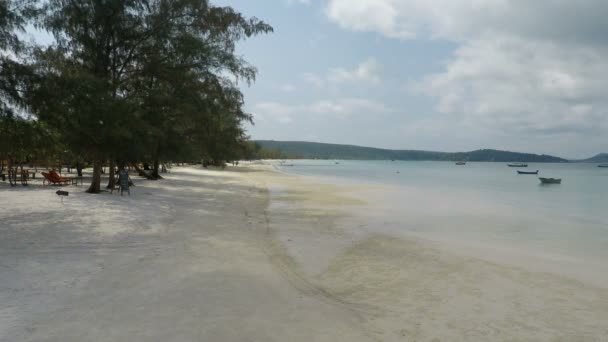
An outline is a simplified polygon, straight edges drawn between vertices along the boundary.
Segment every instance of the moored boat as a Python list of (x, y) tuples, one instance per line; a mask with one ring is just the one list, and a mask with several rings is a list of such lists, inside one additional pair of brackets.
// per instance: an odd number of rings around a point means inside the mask
[(466, 162), (462, 161), (454, 163), (457, 165), (466, 165)]
[(522, 163), (511, 163), (513, 164), (508, 164), (509, 167), (528, 167), (528, 164)]
[(603, 168), (608, 168), (608, 164), (599, 164), (598, 167)]
[(517, 173), (520, 174), (526, 174), (533, 175), (531, 174), (537, 175), (539, 172), (539, 170), (533, 171), (522, 171), (518, 170)]
[(555, 178), (547, 178), (539, 177), (539, 181), (540, 180), (542, 184), (561, 184), (561, 179)]

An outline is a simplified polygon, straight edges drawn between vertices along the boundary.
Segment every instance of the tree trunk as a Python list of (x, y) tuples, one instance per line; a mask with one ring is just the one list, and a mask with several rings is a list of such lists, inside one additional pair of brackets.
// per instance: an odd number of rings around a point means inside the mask
[(101, 192), (101, 188), (100, 186), (101, 180), (102, 160), (97, 159), (93, 161), (93, 172), (92, 181), (90, 186), (87, 190), (86, 192), (95, 194)]
[(153, 179), (158, 180), (163, 178), (159, 173), (159, 169), (160, 165), (159, 158), (161, 148), (159, 139), (158, 141), (157, 139), (156, 145), (156, 149), (155, 149), (153, 165), (152, 171), (152, 175), (151, 175)]
[(8, 170), (9, 184), (12, 186), (16, 186), (16, 178), (14, 178), (15, 173), (12, 171), (17, 171), (15, 170), (17, 169), (13, 170), (14, 160), (10, 157), (9, 157), (8, 162)]
[(141, 169), (138, 165), (134, 163), (132, 165), (137, 172), (138, 172), (139, 176), (144, 177), (149, 180), (153, 180), (152, 176), (148, 173)]
[(76, 165), (77, 173), (78, 177), (82, 177), (83, 176), (82, 172), (83, 168), (83, 165), (79, 162), (78, 161)]
[(109, 171), (109, 179), (108, 184), (106, 188), (109, 189), (114, 189), (115, 185), (116, 185), (115, 172), (115, 163), (113, 159), (110, 160)]
[(156, 180), (161, 178), (159, 174), (159, 162), (157, 158), (155, 158), (153, 163), (153, 167), (151, 177)]

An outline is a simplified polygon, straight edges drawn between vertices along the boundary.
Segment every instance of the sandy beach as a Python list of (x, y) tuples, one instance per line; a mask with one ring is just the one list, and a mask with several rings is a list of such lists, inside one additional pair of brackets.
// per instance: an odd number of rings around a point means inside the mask
[(422, 239), (396, 237), (357, 229), (351, 212), (367, 210), (369, 203), (349, 194), (353, 189), (317, 182), (314, 178), (278, 173), (265, 164), (232, 168), (222, 171), (189, 167), (175, 168), (160, 182), (137, 180), (131, 196), (85, 194), (78, 187), (65, 187), (72, 192), (62, 203), (54, 193), (58, 188), (37, 186), (11, 188), (0, 183), (0, 315), (0, 341), (602, 341), (608, 334), (608, 289), (554, 273), (528, 270), (471, 256)]

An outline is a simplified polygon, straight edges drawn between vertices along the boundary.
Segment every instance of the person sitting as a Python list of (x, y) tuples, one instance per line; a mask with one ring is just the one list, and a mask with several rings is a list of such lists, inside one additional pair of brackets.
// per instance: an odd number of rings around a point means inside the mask
[[(134, 184), (133, 183), (129, 176), (128, 172), (127, 170), (123, 168), (118, 174), (118, 184), (121, 196), (122, 196), (125, 191), (130, 195), (130, 186)], [(113, 190), (112, 188), (112, 194), (113, 192), (114, 188)]]

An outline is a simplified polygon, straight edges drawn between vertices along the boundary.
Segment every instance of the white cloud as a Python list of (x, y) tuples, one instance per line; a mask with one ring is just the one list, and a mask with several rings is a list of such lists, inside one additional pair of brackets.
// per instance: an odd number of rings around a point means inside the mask
[(459, 47), (443, 72), (428, 77), (418, 85), (429, 95), (438, 98), (438, 107), (439, 112), (460, 114), (467, 120), (473, 120), (487, 126), (498, 126), (515, 130), (530, 130), (553, 133), (568, 131), (589, 131), (606, 127), (608, 102), (603, 93), (608, 86), (608, 50), (573, 47), (566, 49), (556, 43), (524, 40), (519, 38), (495, 36), (493, 40), (487, 39), (472, 40)]
[(391, 37), (407, 39), (425, 37), (431, 37), (462, 41), (481, 34), (510, 32), (516, 35), (545, 39), (552, 39), (585, 42), (600, 40), (606, 42), (608, 38), (604, 35), (607, 23), (604, 19), (608, 13), (608, 2), (601, 0), (570, 1), (564, 0), (426, 0), (328, 0), (325, 11), (328, 18), (342, 27), (356, 31), (375, 32)]
[(371, 58), (359, 64), (355, 69), (350, 70), (343, 68), (334, 68), (329, 71), (327, 79), (330, 83), (347, 83), (368, 82), (374, 84), (379, 84), (381, 79), (380, 76), (381, 66), (375, 59)]
[(318, 114), (327, 114), (342, 118), (348, 117), (355, 114), (378, 114), (390, 111), (390, 109), (382, 103), (366, 99), (348, 98), (343, 98), (343, 99), (319, 101), (307, 106), (305, 109), (310, 112)]
[(314, 86), (315, 87), (320, 88), (325, 86), (325, 80), (319, 76), (315, 74), (311, 73), (304, 73), (302, 76), (303, 80), (308, 83)]
[(341, 67), (332, 68), (328, 70), (327, 75), (321, 76), (311, 73), (307, 73), (303, 74), (303, 79), (312, 85), (319, 88), (329, 85), (352, 84), (371, 84), (376, 85), (381, 82), (381, 76), (382, 66), (373, 58), (369, 58), (352, 69)]
[(274, 102), (263, 102), (261, 103), (257, 103), (254, 107), (254, 116), (255, 120), (268, 121), (272, 121), (280, 123), (285, 124), (292, 122), (292, 116), (295, 110), (293, 107), (286, 105)]
[(396, 1), (384, 0), (371, 0), (367, 1), (359, 0), (330, 0), (326, 8), (326, 15), (333, 21), (343, 28), (359, 31), (370, 32), (379, 32), (389, 37), (400, 38), (411, 38), (416, 35), (412, 28), (408, 28), (407, 22), (402, 20)]
[(354, 115), (364, 114), (368, 115), (381, 114), (393, 111), (382, 103), (373, 100), (354, 98), (339, 98), (341, 99), (324, 100), (313, 102), (309, 104), (304, 104), (292, 105), (274, 102), (263, 102), (255, 105), (253, 110), (255, 119), (263, 121), (272, 121), (285, 124), (292, 122), (294, 117), (300, 115), (323, 115), (341, 119), (347, 118)]
[(298, 4), (301, 5), (309, 6), (311, 4), (311, 0), (287, 0), (287, 4), (290, 5)]
[(507, 130), (556, 133), (565, 132), (596, 132), (608, 126), (608, 102), (604, 95), (608, 81), (608, 21), (604, 19), (608, 14), (608, 0), (569, 1), (563, 0), (432, 0), (328, 0), (325, 12), (328, 18), (343, 28), (355, 31), (375, 32), (388, 37), (400, 39), (442, 39), (459, 44), (447, 62), (443, 71), (427, 77), (416, 85), (418, 89), (437, 99), (437, 107), (440, 112), (458, 115), (464, 121)]

